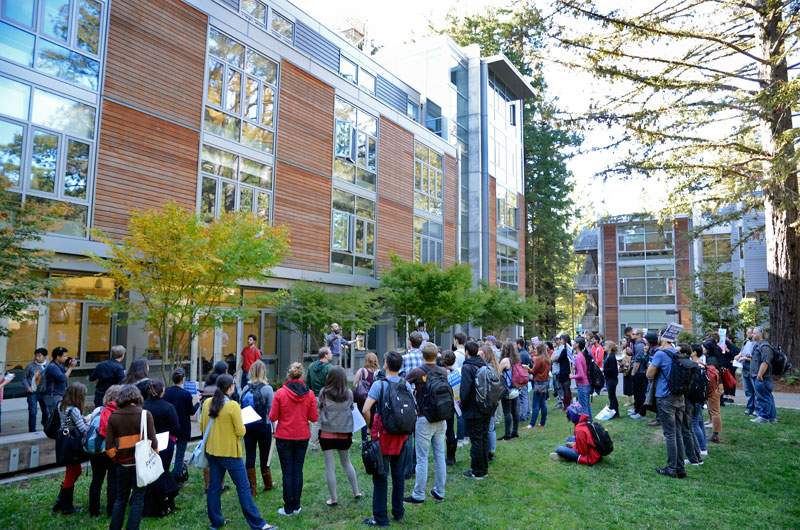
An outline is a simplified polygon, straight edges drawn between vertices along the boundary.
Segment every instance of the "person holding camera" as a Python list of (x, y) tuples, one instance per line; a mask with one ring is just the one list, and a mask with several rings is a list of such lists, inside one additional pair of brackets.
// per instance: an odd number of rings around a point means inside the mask
[(45, 401), (48, 412), (54, 411), (63, 398), (67, 388), (67, 381), (71, 374), (73, 369), (78, 363), (77, 359), (67, 357), (68, 349), (60, 346), (53, 349), (51, 353), (53, 361), (47, 365), (45, 371), (47, 383), (45, 394)]
[(342, 347), (348, 347), (351, 343), (341, 336), (340, 327), (336, 322), (331, 325), (331, 332), (327, 337), (327, 345), (336, 361), (336, 364), (344, 367)]

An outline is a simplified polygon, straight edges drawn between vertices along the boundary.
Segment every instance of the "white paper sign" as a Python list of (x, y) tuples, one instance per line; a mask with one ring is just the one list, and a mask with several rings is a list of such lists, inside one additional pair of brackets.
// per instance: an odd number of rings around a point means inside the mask
[(675, 341), (680, 333), (684, 328), (684, 326), (680, 324), (674, 323), (670, 323), (666, 328), (662, 336), (662, 340), (673, 342)]
[(262, 420), (262, 417), (254, 410), (252, 406), (248, 406), (241, 410), (242, 416), (242, 421), (245, 425)]
[(719, 346), (723, 352), (727, 351), (726, 338), (727, 333), (727, 329), (723, 328), (719, 328), (718, 333), (720, 337)]
[(166, 431), (161, 433), (157, 433), (156, 436), (158, 452), (164, 451), (163, 450), (167, 449), (169, 441), (169, 433), (170, 432)]
[(531, 339), (531, 343), (535, 345), (536, 344), (541, 340), (537, 337), (539, 336), (536, 336)]
[(366, 425), (366, 421), (364, 420), (363, 415), (356, 407), (352, 410), (353, 424), (353, 432), (355, 433), (360, 431)]

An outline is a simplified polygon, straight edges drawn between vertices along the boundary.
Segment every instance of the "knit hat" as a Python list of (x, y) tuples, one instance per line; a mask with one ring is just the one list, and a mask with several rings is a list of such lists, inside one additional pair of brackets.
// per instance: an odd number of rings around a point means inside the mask
[(571, 421), (578, 420), (583, 413), (582, 406), (578, 403), (572, 403), (567, 409), (567, 413)]

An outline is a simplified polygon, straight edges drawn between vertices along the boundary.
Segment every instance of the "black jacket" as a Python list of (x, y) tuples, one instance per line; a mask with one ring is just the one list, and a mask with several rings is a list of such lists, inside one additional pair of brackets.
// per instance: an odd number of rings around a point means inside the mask
[(606, 355), (604, 359), (603, 368), (604, 375), (606, 379), (611, 378), (618, 378), (619, 374), (618, 362), (616, 356), (612, 353), (606, 351)]
[(149, 411), (153, 417), (154, 426), (157, 434), (162, 432), (169, 431), (170, 435), (177, 438), (180, 427), (176, 411), (172, 404), (161, 398), (151, 398), (144, 402), (143, 409)]
[(114, 359), (108, 359), (98, 364), (89, 377), (89, 381), (97, 381), (95, 392), (96, 397), (102, 398), (110, 386), (121, 383), (125, 375), (125, 370), (122, 363)]
[(485, 416), (477, 409), (475, 387), (475, 379), (478, 369), (483, 366), (487, 365), (484, 359), (478, 356), (467, 357), (462, 366), (461, 372), (460, 395), (462, 415), (465, 420), (482, 418)]
[(166, 389), (163, 400), (173, 405), (176, 412), (179, 424), (179, 428), (177, 436), (178, 439), (187, 440), (191, 437), (191, 426), (190, 417), (194, 415), (201, 403), (193, 404), (192, 396), (190, 392), (178, 386), (171, 386)]
[(571, 369), (571, 365), (569, 359), (568, 352), (568, 348), (566, 345), (562, 350), (558, 358), (560, 369), (558, 376), (558, 381), (562, 383), (570, 380)]

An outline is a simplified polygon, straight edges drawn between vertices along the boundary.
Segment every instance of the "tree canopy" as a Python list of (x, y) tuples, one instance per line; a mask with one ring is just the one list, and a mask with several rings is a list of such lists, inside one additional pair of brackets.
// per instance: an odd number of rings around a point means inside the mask
[(491, 285), (485, 282), (481, 282), (473, 323), (481, 327), (484, 335), (501, 336), (503, 330), (509, 326), (523, 325), (535, 321), (542, 309), (541, 304), (532, 299), (521, 298), (518, 292), (508, 289)]

